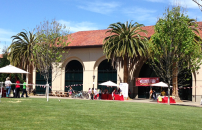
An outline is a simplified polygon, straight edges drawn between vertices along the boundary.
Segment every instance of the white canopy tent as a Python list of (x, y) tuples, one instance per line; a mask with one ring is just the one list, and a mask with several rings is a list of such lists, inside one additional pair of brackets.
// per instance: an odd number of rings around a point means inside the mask
[[(163, 82), (159, 82), (160, 83), (151, 84), (150, 86), (165, 87), (169, 87), (168, 86), (167, 84)], [(170, 87), (172, 87), (171, 85)]]
[(30, 73), (21, 69), (11, 65), (7, 65), (7, 66), (0, 68), (0, 73), (20, 73), (27, 74)]
[(115, 83), (111, 81), (107, 81), (107, 82), (100, 83), (99, 85), (106, 86), (117, 86), (115, 87), (119, 86)]
[[(9, 73), (7, 74), (16, 73), (26, 74), (30, 73), (26, 71), (11, 65), (7, 65), (7, 66), (0, 68), (0, 73)], [(2, 95), (2, 91), (3, 83), (1, 83), (1, 92), (0, 99)], [(28, 75), (26, 75), (26, 78), (28, 84)]]

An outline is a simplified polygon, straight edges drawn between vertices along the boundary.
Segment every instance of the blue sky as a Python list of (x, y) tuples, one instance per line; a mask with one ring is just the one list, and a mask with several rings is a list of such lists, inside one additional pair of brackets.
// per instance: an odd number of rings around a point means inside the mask
[(10, 45), (12, 41), (11, 36), (15, 35), (20, 32), (24, 29), (28, 31), (32, 31), (35, 27), (45, 20), (50, 20), (55, 19), (59, 22), (66, 25), (69, 28), (70, 32), (75, 32), (79, 31), (92, 30), (106, 29), (111, 23), (130, 21), (138, 22), (147, 26), (150, 25), (155, 25), (158, 18), (163, 16), (166, 8), (171, 7), (177, 3), (185, 7), (190, 18), (197, 18), (197, 21), (202, 21), (202, 13), (197, 5), (191, 0), (17, 0), (0, 0), (0, 14), (1, 18), (0, 23), (0, 55), (2, 52), (2, 48)]

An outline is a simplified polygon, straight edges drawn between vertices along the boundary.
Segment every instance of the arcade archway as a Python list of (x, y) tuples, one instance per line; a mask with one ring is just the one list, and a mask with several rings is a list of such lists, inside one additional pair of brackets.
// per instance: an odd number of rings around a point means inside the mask
[(77, 60), (73, 60), (71, 61), (66, 65), (65, 70), (65, 86), (68, 86), (68, 87), (65, 87), (65, 91), (68, 91), (69, 90), (69, 86), (71, 86), (73, 89), (74, 90), (79, 91), (83, 90), (83, 68), (82, 64), (78, 61)]
[[(140, 78), (144, 78), (157, 77), (157, 76), (154, 71), (148, 64), (144, 63), (140, 71), (139, 76)], [(150, 88), (149, 86), (140, 86), (142, 87), (138, 87), (138, 98), (149, 98), (149, 94)], [(159, 89), (158, 87), (157, 89)]]
[[(111, 80), (112, 82), (117, 83), (117, 71), (114, 67), (113, 69), (112, 62), (110, 59), (109, 62), (106, 58), (106, 60), (104, 60), (99, 64), (98, 69), (98, 84), (104, 82)], [(104, 90), (106, 87), (111, 93), (112, 89), (111, 87), (109, 88), (108, 88), (105, 86), (98, 85), (98, 89), (100, 89)]]

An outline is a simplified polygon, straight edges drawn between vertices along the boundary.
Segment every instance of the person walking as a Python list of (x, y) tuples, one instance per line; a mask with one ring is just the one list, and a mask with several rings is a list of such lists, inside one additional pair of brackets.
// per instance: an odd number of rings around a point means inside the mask
[(20, 88), (20, 84), (19, 86), (20, 82), (18, 76), (16, 79), (15, 93), (15, 98), (20, 98), (20, 92), (19, 94)]
[(6, 90), (6, 97), (9, 97), (11, 89), (11, 86), (12, 82), (11, 82), (9, 77), (7, 77), (5, 82)]
[(28, 97), (26, 89), (26, 82), (24, 80), (23, 87), (23, 92), (21, 96), (21, 97), (25, 97), (24, 96), (25, 93), (27, 98)]

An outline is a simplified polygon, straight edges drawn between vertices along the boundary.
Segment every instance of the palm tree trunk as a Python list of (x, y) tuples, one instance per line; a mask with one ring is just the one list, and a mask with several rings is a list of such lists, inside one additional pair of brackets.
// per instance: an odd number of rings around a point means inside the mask
[[(33, 65), (29, 65), (29, 69), (28, 80), (28, 84), (34, 84), (33, 83)], [(30, 92), (33, 88), (33, 86), (31, 85), (29, 86), (29, 90)]]
[(124, 58), (124, 83), (128, 83), (128, 57), (126, 55)]

